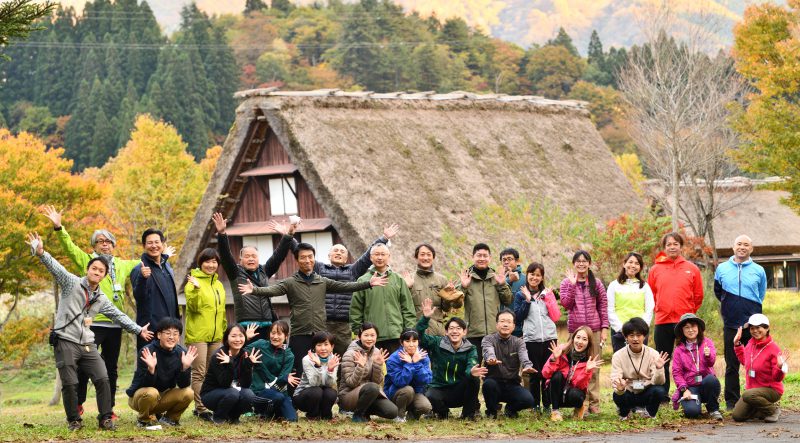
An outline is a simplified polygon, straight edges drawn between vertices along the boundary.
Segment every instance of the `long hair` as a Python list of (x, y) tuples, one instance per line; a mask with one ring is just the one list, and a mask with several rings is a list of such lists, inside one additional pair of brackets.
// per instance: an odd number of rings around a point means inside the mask
[[(588, 269), (588, 284), (590, 293), (592, 297), (596, 297), (599, 295), (596, 286), (596, 279), (590, 267)], [(572, 261), (572, 265), (581, 257), (585, 258), (589, 263), (589, 266), (591, 266), (592, 260), (590, 255), (587, 251), (583, 250), (578, 250), (573, 256)]]
[[(699, 322), (691, 320), (687, 320), (686, 324), (694, 323), (698, 328), (698, 334), (696, 338), (697, 347), (701, 346), (704, 340), (704, 328), (701, 328)], [(675, 343), (676, 346), (680, 344), (685, 344), (687, 340), (685, 335), (681, 330), (681, 338), (676, 338)]]
[(593, 349), (594, 339), (593, 332), (590, 327), (585, 325), (580, 327), (570, 335), (568, 343), (570, 353), (574, 348), (574, 339), (576, 335), (579, 331), (584, 331), (588, 337), (587, 350), (587, 356), (591, 357), (595, 356), (592, 353)]
[(623, 266), (617, 280), (620, 284), (624, 284), (628, 279), (626, 271), (624, 265), (631, 257), (636, 257), (637, 261), (640, 266), (640, 270), (636, 273), (635, 277), (639, 280), (639, 285), (640, 289), (644, 287), (645, 282), (642, 278), (641, 273), (644, 268), (644, 263), (642, 255), (636, 252), (629, 252), (623, 260)]

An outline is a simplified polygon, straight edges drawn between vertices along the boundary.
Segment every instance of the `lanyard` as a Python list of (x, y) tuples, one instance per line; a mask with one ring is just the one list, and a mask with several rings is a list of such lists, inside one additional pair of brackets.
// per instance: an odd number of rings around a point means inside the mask
[(578, 361), (574, 361), (570, 359), (569, 362), (570, 366), (569, 367), (567, 378), (565, 386), (565, 391), (568, 386), (569, 386), (572, 379), (576, 370), (576, 368)]
[(689, 346), (690, 343), (685, 343), (685, 346), (690, 356), (698, 374), (699, 374), (700, 370), (700, 365), (699, 348), (698, 343), (695, 343), (695, 348), (697, 357), (695, 357), (695, 354), (692, 354), (692, 350)]
[(642, 378), (644, 378), (643, 374), (640, 371), (643, 365), (644, 359), (644, 348), (642, 351), (642, 357), (639, 366), (638, 370), (633, 361), (629, 348), (626, 347), (626, 350), (629, 357), (629, 359), (638, 376)]
[(750, 358), (750, 365), (748, 369), (748, 370), (752, 370), (753, 368), (754, 360), (758, 358), (758, 357), (769, 345), (773, 343), (772, 341), (760, 349), (755, 355), (754, 357), (752, 352), (751, 351)]

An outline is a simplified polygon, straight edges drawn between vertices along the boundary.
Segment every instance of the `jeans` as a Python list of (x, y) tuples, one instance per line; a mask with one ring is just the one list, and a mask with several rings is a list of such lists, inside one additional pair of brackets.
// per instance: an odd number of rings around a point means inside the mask
[(232, 422), (237, 421), (242, 414), (252, 409), (252, 403), (255, 396), (252, 390), (246, 388), (238, 389), (230, 387), (228, 388), (220, 388), (209, 391), (202, 395), (202, 402), (205, 407), (213, 411), (214, 419), (218, 421), (226, 420)]
[(297, 415), (292, 402), (292, 398), (288, 395), (280, 392), (274, 389), (263, 389), (254, 392), (255, 396), (268, 399), (273, 401), (276, 409), (280, 416), (289, 421), (297, 421)]
[(701, 405), (705, 403), (707, 412), (719, 411), (719, 397), (721, 389), (720, 383), (716, 376), (712, 375), (706, 375), (699, 386), (692, 386), (688, 388), (691, 393), (698, 396), (698, 400), (681, 400), (681, 405), (687, 418), (696, 418), (700, 416), (701, 412)]
[(650, 416), (655, 417), (661, 404), (661, 400), (666, 396), (666, 391), (663, 385), (651, 385), (643, 391), (639, 393), (634, 393), (627, 390), (620, 394), (614, 392), (613, 397), (614, 402), (619, 409), (619, 415), (622, 417), (627, 417), (631, 410), (637, 407), (645, 407)]
[(506, 414), (512, 416), (521, 410), (533, 407), (534, 401), (530, 392), (522, 387), (519, 383), (512, 380), (506, 380), (491, 378), (485, 378), (483, 385), (483, 393), (488, 415), (493, 416), (497, 414), (500, 402), (506, 403)]
[(461, 418), (471, 418), (477, 411), (476, 406), (478, 403), (478, 394), (480, 387), (479, 379), (471, 376), (465, 376), (458, 383), (442, 387), (432, 387), (428, 388), (425, 394), (431, 403), (433, 411), (440, 418), (447, 418), (449, 414), (449, 408), (462, 407)]

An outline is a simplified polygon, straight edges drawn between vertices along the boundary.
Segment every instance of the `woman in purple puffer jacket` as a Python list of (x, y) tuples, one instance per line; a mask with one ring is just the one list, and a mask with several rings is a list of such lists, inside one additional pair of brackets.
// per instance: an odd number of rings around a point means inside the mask
[(675, 327), (676, 342), (672, 357), (673, 361), (672, 373), (676, 388), (672, 398), (674, 410), (683, 407), (686, 418), (696, 418), (700, 416), (702, 406), (704, 402), (710, 417), (717, 420), (722, 420), (722, 416), (719, 410), (719, 397), (721, 389), (720, 383), (715, 374), (714, 367), (716, 359), (716, 351), (712, 340), (704, 336), (705, 322), (692, 313), (683, 314)]

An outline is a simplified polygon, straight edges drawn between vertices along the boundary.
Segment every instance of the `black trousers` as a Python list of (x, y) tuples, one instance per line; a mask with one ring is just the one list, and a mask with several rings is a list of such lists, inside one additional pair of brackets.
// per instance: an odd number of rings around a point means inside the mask
[(332, 408), (336, 401), (337, 397), (337, 391), (331, 387), (325, 386), (312, 386), (304, 389), (293, 397), (293, 403), (296, 409), (300, 410), (306, 413), (306, 417), (310, 419), (323, 419), (328, 420), (332, 419)]
[(311, 343), (312, 335), (292, 335), (289, 339), (288, 345), (295, 357), (294, 362), (294, 371), (296, 377), (300, 378), (303, 372), (302, 364), (302, 360), (312, 348)]
[(433, 412), (440, 418), (448, 418), (450, 408), (462, 407), (461, 418), (469, 418), (475, 415), (477, 411), (476, 406), (478, 403), (478, 395), (480, 388), (480, 383), (479, 379), (471, 376), (465, 376), (457, 383), (442, 387), (431, 387), (426, 390), (425, 395), (431, 403)]
[(204, 405), (209, 409), (213, 411), (214, 418), (218, 420), (225, 420), (233, 422), (237, 421), (242, 414), (252, 410), (252, 406), (255, 396), (252, 390), (248, 388), (237, 389), (232, 387), (220, 388), (209, 391), (202, 395), (201, 399)]
[[(112, 410), (115, 404), (115, 398), (118, 375), (118, 362), (121, 346), (122, 329), (97, 326), (89, 327), (95, 336), (95, 343), (105, 364), (110, 389)], [(78, 403), (82, 404), (86, 401), (89, 376), (78, 368), (78, 382), (77, 387)]]
[[(654, 337), (655, 349), (659, 352), (667, 352), (671, 357), (674, 349), (675, 339), (674, 328), (677, 323), (669, 323), (665, 324), (655, 325)], [(664, 366), (665, 377), (664, 390), (665, 392), (663, 401), (669, 401), (667, 394), (670, 390), (670, 365), (669, 363)]]
[[(724, 355), (726, 363), (725, 376), (725, 384), (724, 397), (727, 409), (733, 409), (740, 396), (740, 377), (739, 373), (740, 365), (739, 361), (735, 354), (733, 341), (738, 329), (729, 328), (725, 327), (723, 332), (724, 348)], [(747, 344), (751, 337), (749, 330), (743, 327), (741, 341), (743, 345)]]
[(537, 372), (529, 375), (530, 379), (529, 388), (533, 398), (534, 404), (533, 408), (538, 408), (540, 404), (547, 408), (551, 406), (550, 392), (546, 387), (547, 380), (542, 377), (541, 372), (544, 366), (551, 355), (550, 344), (556, 342), (556, 339), (543, 342), (526, 342), (526, 346), (529, 358)]
[(63, 405), (68, 421), (81, 421), (78, 411), (78, 401), (77, 390), (78, 378), (77, 373), (79, 369), (90, 377), (95, 388), (97, 397), (98, 421), (111, 417), (112, 411), (111, 397), (105, 365), (95, 345), (80, 345), (65, 340), (59, 339), (54, 349), (55, 360), (62, 383)]
[(399, 339), (391, 339), (379, 341), (376, 342), (375, 347), (386, 350), (390, 354), (394, 353), (400, 347), (400, 343)]
[(482, 341), (485, 336), (477, 336), (473, 337), (468, 337), (467, 339), (471, 344), (477, 348), (478, 354), (478, 362), (481, 363), (483, 362), (483, 354)]
[(661, 404), (661, 400), (667, 395), (663, 385), (652, 385), (640, 393), (635, 394), (627, 390), (622, 394), (613, 393), (613, 400), (619, 409), (619, 415), (622, 417), (627, 417), (631, 410), (637, 407), (645, 407), (651, 417), (655, 417)]
[(569, 407), (578, 408), (582, 406), (586, 397), (586, 392), (570, 386), (565, 388), (566, 379), (561, 371), (556, 371), (550, 379), (549, 388), (549, 394), (552, 404), (552, 409), (557, 410), (562, 407)]
[(708, 413), (719, 410), (720, 381), (713, 375), (706, 375), (699, 386), (693, 386), (688, 388), (691, 393), (698, 396), (698, 400), (682, 400), (680, 403), (687, 418), (696, 418), (700, 416), (701, 412), (701, 406), (704, 402)]
[(533, 407), (533, 398), (530, 392), (522, 387), (519, 383), (519, 381), (490, 378), (485, 378), (483, 385), (483, 392), (487, 415), (496, 415), (499, 408), (499, 403), (502, 402), (506, 403), (506, 415), (512, 415), (521, 410)]

